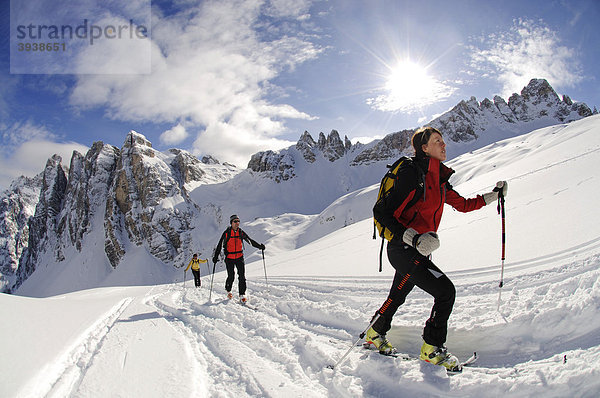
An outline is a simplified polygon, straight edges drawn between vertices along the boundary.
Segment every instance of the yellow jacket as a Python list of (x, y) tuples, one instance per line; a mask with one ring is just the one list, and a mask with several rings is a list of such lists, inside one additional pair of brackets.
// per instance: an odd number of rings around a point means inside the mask
[(192, 270), (194, 270), (198, 271), (200, 267), (200, 263), (205, 263), (209, 261), (206, 259), (192, 259), (189, 263), (185, 271), (189, 270), (189, 269), (191, 265)]

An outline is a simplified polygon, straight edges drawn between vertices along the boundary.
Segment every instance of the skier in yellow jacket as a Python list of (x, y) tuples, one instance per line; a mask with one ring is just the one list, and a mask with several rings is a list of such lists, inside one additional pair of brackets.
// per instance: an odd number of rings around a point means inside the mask
[(187, 267), (184, 272), (187, 272), (190, 268), (191, 266), (195, 281), (195, 285), (198, 289), (201, 285), (200, 274), (200, 263), (206, 263), (209, 261), (206, 259), (200, 259), (198, 258), (198, 254), (194, 254), (192, 259), (189, 263)]

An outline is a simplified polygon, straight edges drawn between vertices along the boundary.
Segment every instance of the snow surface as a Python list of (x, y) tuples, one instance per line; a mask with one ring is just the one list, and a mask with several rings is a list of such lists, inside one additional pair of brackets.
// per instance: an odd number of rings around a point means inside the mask
[[(434, 253), (434, 262), (447, 272), (457, 287), (457, 299), (451, 319), (447, 347), (463, 359), (476, 350), (481, 359), (461, 374), (449, 376), (442, 368), (414, 360), (391, 359), (356, 346), (335, 372), (325, 366), (336, 362), (355, 340), (387, 296), (393, 272), (384, 255), (384, 272), (377, 273), (380, 240), (373, 240), (370, 213), (377, 187), (369, 187), (342, 197), (318, 215), (284, 214), (255, 220), (243, 226), (263, 232), (267, 246), (265, 262), (248, 247), (248, 279), (250, 303), (257, 311), (224, 299), (224, 271), (218, 265), (209, 302), (210, 267), (203, 269), (202, 288), (194, 289), (190, 274), (184, 283), (181, 270), (170, 276), (174, 283), (127, 287), (127, 283), (145, 272), (147, 280), (165, 280), (160, 264), (141, 251), (128, 250), (126, 263), (106, 278), (111, 269), (101, 262), (93, 274), (93, 247), (82, 271), (89, 277), (101, 279), (106, 286), (53, 296), (70, 282), (66, 272), (60, 287), (37, 277), (28, 282), (28, 291), (44, 291), (45, 298), (0, 294), (0, 396), (7, 397), (420, 397), (468, 396), (473, 397), (596, 397), (600, 394), (600, 235), (599, 212), (595, 204), (600, 192), (597, 169), (600, 159), (600, 115), (564, 125), (553, 126), (493, 144), (447, 163), (458, 171), (452, 183), (464, 197), (489, 191), (499, 179), (510, 181), (506, 207), (507, 238), (504, 283), (498, 312), (500, 265), (500, 220), (494, 204), (467, 215), (446, 208), (440, 231), (442, 247)], [(432, 298), (416, 287), (396, 316), (388, 338), (403, 354), (418, 355), (422, 327), (431, 310)]]

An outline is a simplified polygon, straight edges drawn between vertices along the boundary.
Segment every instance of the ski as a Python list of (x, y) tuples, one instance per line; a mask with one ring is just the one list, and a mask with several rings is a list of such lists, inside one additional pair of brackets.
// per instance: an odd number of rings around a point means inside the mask
[[(478, 357), (475, 351), (468, 359), (460, 363), (460, 370), (455, 371), (447, 369), (447, 374), (457, 374), (461, 373), (464, 368), (470, 366), (477, 361)], [(377, 351), (381, 356), (395, 358), (406, 361), (413, 360), (420, 360), (420, 358), (409, 354), (401, 353), (397, 352), (388, 354), (384, 354)], [(365, 342), (358, 345), (361, 346), (365, 349), (372, 351), (376, 351), (376, 349), (371, 343)]]
[(477, 361), (478, 357), (475, 351), (468, 359), (460, 363), (459, 369), (457, 370), (453, 370), (447, 369), (447, 374), (450, 375), (460, 374), (466, 368), (467, 368)]
[(358, 345), (361, 346), (365, 349), (367, 350), (376, 352), (385, 357), (398, 358), (402, 360), (415, 360), (419, 358), (413, 357), (408, 354), (397, 352), (389, 353), (387, 354), (379, 352), (373, 344), (366, 342), (362, 343)]
[(251, 305), (250, 305), (246, 302), (239, 301), (239, 304), (244, 307), (246, 307), (252, 310), (257, 311), (258, 309), (258, 308)]
[(471, 357), (470, 357), (465, 361), (461, 363), (461, 366), (468, 366), (472, 364), (477, 361), (478, 357), (476, 352), (475, 351)]

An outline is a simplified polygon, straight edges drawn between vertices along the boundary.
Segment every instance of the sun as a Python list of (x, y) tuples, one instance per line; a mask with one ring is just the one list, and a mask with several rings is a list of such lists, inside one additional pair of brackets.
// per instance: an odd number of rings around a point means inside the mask
[(389, 68), (389, 72), (384, 78), (385, 84), (379, 89), (385, 93), (374, 98), (370, 98), (367, 102), (376, 109), (384, 111), (393, 111), (412, 112), (444, 99), (451, 95), (454, 90), (453, 88), (439, 81), (428, 73), (428, 68), (409, 60), (399, 62), (394, 66)]
[(410, 61), (406, 61), (398, 64), (392, 69), (386, 81), (385, 88), (389, 93), (390, 98), (402, 103), (429, 96), (432, 91), (435, 82), (433, 78), (429, 76), (426, 69), (418, 64)]

